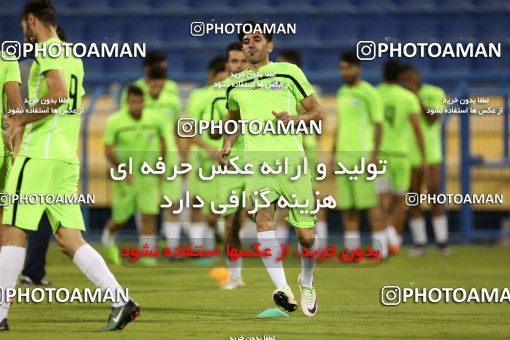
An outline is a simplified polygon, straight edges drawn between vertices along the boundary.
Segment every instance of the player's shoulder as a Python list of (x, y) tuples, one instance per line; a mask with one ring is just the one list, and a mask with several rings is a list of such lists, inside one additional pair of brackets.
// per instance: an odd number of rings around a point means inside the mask
[(126, 120), (126, 115), (128, 114), (127, 109), (122, 109), (120, 110), (115, 112), (109, 115), (106, 122), (108, 126), (116, 125)]
[(424, 85), (423, 83), (420, 89), (420, 93), (428, 93), (439, 96), (444, 96), (445, 94), (444, 90), (441, 87), (434, 85), (426, 83)]
[(176, 81), (169, 79), (168, 78), (165, 82), (165, 83), (164, 87), (166, 91), (177, 92), (178, 92), (178, 85)]

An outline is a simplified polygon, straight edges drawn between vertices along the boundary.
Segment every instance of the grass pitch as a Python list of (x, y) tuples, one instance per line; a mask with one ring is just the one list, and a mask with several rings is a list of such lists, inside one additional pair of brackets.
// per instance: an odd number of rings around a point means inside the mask
[[(272, 336), (277, 339), (403, 338), (477, 338), (504, 338), (510, 336), (510, 303), (407, 303), (392, 308), (381, 304), (381, 288), (386, 285), (395, 285), (403, 287), (501, 288), (510, 287), (510, 249), (493, 246), (454, 246), (450, 257), (440, 257), (432, 248), (427, 256), (420, 258), (408, 258), (406, 249), (399, 255), (378, 266), (341, 265), (317, 269), (315, 279), (319, 303), (319, 313), (313, 318), (305, 317), (300, 310), (290, 314), (290, 318), (270, 319), (255, 319), (256, 314), (267, 308), (274, 307), (271, 296), (274, 287), (259, 259), (248, 259), (243, 274), (247, 287), (232, 291), (222, 291), (208, 273), (210, 268), (194, 266), (190, 261), (168, 263), (161, 258), (162, 266), (155, 268), (128, 267), (124, 266), (111, 267), (122, 286), (129, 288), (131, 296), (142, 306), (141, 317), (120, 332), (100, 333), (96, 331), (106, 320), (110, 310), (109, 304), (16, 303), (11, 309), (9, 319), (10, 331), (0, 335), (2, 339), (226, 339)], [(48, 256), (47, 277), (53, 281), (54, 287), (80, 288), (93, 287), (78, 269), (52, 244)], [(296, 280), (300, 270), (298, 260), (294, 258), (285, 261), (287, 279), (299, 302), (299, 292)]]

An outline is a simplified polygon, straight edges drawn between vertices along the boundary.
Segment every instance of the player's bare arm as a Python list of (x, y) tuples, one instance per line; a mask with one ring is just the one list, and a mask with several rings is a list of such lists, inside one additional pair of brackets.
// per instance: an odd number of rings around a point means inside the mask
[[(223, 145), (222, 149), (218, 152), (218, 160), (222, 165), (226, 165), (226, 162), (229, 155), (232, 147), (235, 143), (239, 137), (240, 133), (240, 129), (237, 129), (237, 132), (235, 134), (229, 135), (228, 134), (224, 135)], [(237, 121), (241, 119), (240, 111), (236, 111), (228, 110), (228, 114), (226, 118), (228, 120), (233, 120)]]
[[(23, 127), (16, 125), (9, 125), (7, 116), (4, 116), (5, 126), (4, 139), (4, 143), (8, 150), (12, 152), (15, 157), (19, 149), (20, 144), (23, 133)], [(6, 94), (7, 102), (7, 106), (8, 112), (12, 112), (15, 110), (24, 110), (24, 106), (21, 98), (20, 91), (19, 82), (7, 82), (4, 86), (4, 93)]]
[(12, 116), (8, 116), (7, 121), (8, 125), (18, 125), (23, 126), (44, 118), (52, 114), (53, 110), (58, 109), (62, 104), (62, 98), (68, 98), (68, 95), (63, 74), (60, 70), (50, 70), (44, 75), (48, 90), (47, 95), (38, 102), (33, 108), (35, 112), (41, 111), (38, 113), (32, 113)]

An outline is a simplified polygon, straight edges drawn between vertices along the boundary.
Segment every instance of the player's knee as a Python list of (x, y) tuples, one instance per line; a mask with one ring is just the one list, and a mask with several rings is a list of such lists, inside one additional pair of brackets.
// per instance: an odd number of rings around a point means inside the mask
[(302, 232), (298, 233), (297, 238), (298, 236), (298, 241), (300, 245), (307, 248), (312, 247), (315, 241), (315, 236), (311, 229), (310, 232)]
[(59, 230), (55, 236), (57, 243), (59, 247), (62, 252), (70, 257), (74, 256), (74, 254), (85, 242), (81, 234), (78, 230), (74, 230), (62, 231), (63, 228), (59, 228)]

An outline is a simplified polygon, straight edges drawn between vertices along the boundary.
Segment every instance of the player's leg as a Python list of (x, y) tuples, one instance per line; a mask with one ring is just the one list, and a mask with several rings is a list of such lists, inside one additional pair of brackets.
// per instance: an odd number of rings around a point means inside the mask
[(386, 221), (386, 236), (388, 243), (388, 255), (395, 255), (399, 252), (402, 241), (402, 236), (398, 234), (396, 229), (392, 222), (391, 216), (392, 212), (392, 196), (391, 192), (392, 182), (392, 172), (396, 166), (393, 161), (392, 157), (388, 154), (382, 154), (380, 158), (387, 160), (387, 169), (384, 175), (376, 178), (376, 188), (378, 195), (382, 218)]
[[(107, 266), (101, 255), (84, 240), (79, 227), (77, 229), (64, 227), (57, 228), (55, 236), (58, 244), (63, 252), (71, 258), (73, 262), (95, 286), (104, 291), (108, 290), (113, 293), (113, 296), (118, 296), (117, 291), (123, 289), (118, 282)], [(139, 306), (131, 299), (127, 301), (117, 300), (112, 302), (112, 311), (107, 325), (102, 328), (102, 330), (112, 330), (121, 329), (128, 323), (138, 316), (140, 312)], [(79, 213), (79, 206), (76, 212)], [(54, 216), (52, 218), (59, 218)]]
[[(0, 250), (0, 290), (4, 292), (8, 289), (14, 289), (18, 278), (23, 268), (26, 254), (26, 250), (27, 232), (37, 230), (38, 225), (45, 208), (42, 204), (31, 205), (21, 201), (16, 201), (4, 207), (4, 212), (2, 222), (3, 226), (2, 239), (2, 246)], [(38, 168), (35, 160), (22, 156), (18, 156), (15, 161), (9, 174), (5, 188), (6, 196), (12, 197), (16, 193), (20, 195), (34, 194), (47, 192), (48, 181), (40, 181), (41, 168)], [(3, 298), (0, 305), (0, 330), (8, 330), (7, 321), (7, 315), (11, 304)], [(43, 167), (43, 171), (47, 171)]]
[(290, 229), (285, 220), (287, 218), (288, 214), (286, 210), (284, 209), (277, 208), (276, 211), (276, 228), (275, 226), (276, 235), (277, 239), (282, 243), (287, 243), (288, 241), (289, 233)]
[[(181, 224), (179, 218), (178, 211), (179, 207), (176, 203), (169, 209), (165, 209), (163, 212), (163, 222), (162, 231), (167, 243), (167, 246), (173, 249), (179, 245), (181, 234)], [(165, 180), (161, 185), (162, 194), (167, 196), (172, 202), (177, 202), (181, 194), (182, 182), (180, 178), (177, 178), (171, 182)], [(171, 156), (167, 155), (167, 161)]]
[[(410, 254), (414, 256), (424, 255), (426, 251), (427, 239), (426, 227), (426, 223), (424, 215), (420, 204), (410, 207), (409, 212), (409, 225), (412, 237), (414, 248)], [(419, 168), (413, 168), (412, 170), (410, 192), (420, 194), (422, 186), (423, 180), (423, 171)]]
[[(449, 255), (448, 242), (448, 224), (447, 217), (445, 213), (444, 206), (438, 203), (436, 203), (431, 206), (432, 212), (432, 221), (435, 237), (436, 243), (438, 250), (441, 255)], [(441, 164), (434, 164), (429, 166), (428, 188), (429, 194), (434, 195), (440, 194), (441, 170)]]
[(335, 176), (336, 186), (336, 199), (338, 203), (338, 207), (342, 213), (342, 218), (344, 230), (344, 248), (353, 250), (360, 246), (360, 237), (359, 226), (360, 220), (359, 213), (355, 208), (355, 199), (354, 194), (353, 181), (351, 181), (345, 176)]
[(107, 221), (103, 229), (101, 237), (101, 242), (104, 248), (104, 254), (105, 258), (109, 263), (116, 264), (120, 264), (121, 261), (116, 243), (119, 230), (125, 227), (127, 221), (135, 212), (135, 194), (133, 186), (125, 182), (114, 182), (111, 187), (112, 189), (111, 216)]
[[(26, 253), (27, 232), (24, 230), (17, 227), (4, 225), (3, 230), (3, 237), (2, 246), (0, 250), (0, 289), (4, 292), (10, 289), (14, 289), (18, 278), (21, 273), (24, 264)], [(2, 299), (0, 306), (0, 331), (5, 331), (9, 330), (7, 323), (7, 318), (10, 306), (10, 301), (6, 301), (6, 299)]]
[[(224, 241), (226, 245), (240, 249), (241, 245), (239, 234), (241, 228), (243, 211), (242, 208), (224, 217), (225, 225)], [(229, 280), (221, 288), (229, 290), (245, 286), (245, 284), (242, 278), (242, 257), (239, 257), (235, 262), (227, 256), (226, 260), (229, 271)]]
[(276, 288), (276, 289), (273, 293), (273, 299), (276, 304), (287, 311), (292, 312), (296, 310), (297, 306), (293, 293), (287, 283), (285, 273), (283, 267), (283, 261), (277, 259), (281, 257), (281, 248), (280, 243), (276, 237), (274, 224), (275, 204), (273, 204), (269, 207), (260, 209), (255, 215), (255, 219), (257, 230), (257, 239), (260, 244), (260, 249), (271, 249), (270, 256), (265, 256), (261, 258), (267, 271)]

